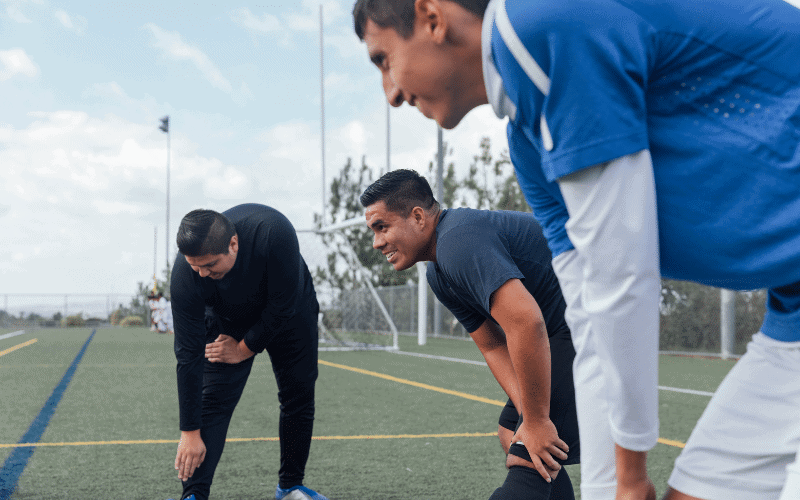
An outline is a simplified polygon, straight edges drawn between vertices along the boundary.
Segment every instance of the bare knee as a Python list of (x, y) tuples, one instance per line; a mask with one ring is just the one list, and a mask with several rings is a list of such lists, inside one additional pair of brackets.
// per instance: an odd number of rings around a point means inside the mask
[(509, 450), (514, 433), (515, 432), (502, 426), (498, 426), (498, 437), (501, 445), (505, 454), (508, 455)]
[[(530, 468), (536, 471), (536, 469), (533, 463), (515, 455), (508, 454), (506, 462), (506, 467), (509, 468), (513, 466), (522, 466)], [(555, 479), (560, 469), (556, 470), (549, 469), (548, 467), (543, 464), (545, 469), (551, 478), (551, 479)]]

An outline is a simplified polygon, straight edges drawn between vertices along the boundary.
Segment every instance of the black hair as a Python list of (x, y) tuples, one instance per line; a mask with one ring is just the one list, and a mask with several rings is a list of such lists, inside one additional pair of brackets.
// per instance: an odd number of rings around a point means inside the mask
[[(416, 0), (356, 0), (353, 10), (354, 28), (358, 37), (363, 41), (367, 20), (370, 20), (382, 28), (392, 27), (402, 38), (408, 38), (413, 32), (415, 16), (415, 6)], [(461, 6), (482, 19), (490, 0), (449, 0)]]
[(428, 211), (438, 207), (438, 203), (435, 199), (428, 181), (414, 170), (404, 169), (398, 169), (386, 173), (368, 187), (359, 198), (362, 206), (367, 207), (382, 200), (389, 211), (399, 213), (405, 217), (409, 215), (414, 207), (418, 206)]
[(198, 209), (190, 212), (183, 218), (178, 229), (177, 244), (179, 250), (184, 256), (195, 257), (210, 255), (228, 254), (231, 238), (237, 233), (234, 224), (224, 215), (212, 210)]

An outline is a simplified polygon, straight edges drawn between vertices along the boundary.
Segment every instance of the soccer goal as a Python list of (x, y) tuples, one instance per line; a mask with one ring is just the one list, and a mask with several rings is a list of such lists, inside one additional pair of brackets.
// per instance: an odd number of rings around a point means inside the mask
[(350, 237), (357, 228), (365, 229), (363, 216), (319, 229), (297, 231), (300, 250), (313, 276), (320, 307), (319, 329), (320, 333), (320, 350), (341, 350), (398, 349), (398, 330), (380, 295), (371, 282), (369, 271), (361, 265)]

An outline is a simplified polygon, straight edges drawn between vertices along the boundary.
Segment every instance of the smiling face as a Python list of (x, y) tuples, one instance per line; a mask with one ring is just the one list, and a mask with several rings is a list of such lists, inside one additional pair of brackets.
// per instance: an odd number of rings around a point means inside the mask
[(194, 271), (199, 273), (201, 277), (209, 277), (216, 280), (222, 279), (234, 266), (238, 252), (238, 236), (234, 235), (231, 239), (227, 254), (213, 254), (195, 257), (185, 256), (186, 260)]
[(415, 207), (407, 217), (388, 209), (384, 201), (378, 201), (366, 207), (365, 215), (367, 224), (374, 233), (373, 247), (382, 253), (395, 270), (399, 271), (407, 269), (420, 261), (435, 260), (435, 231), (436, 219), (427, 214), (421, 207)]
[(381, 72), (384, 91), (390, 104), (398, 108), (404, 102), (417, 107), (422, 114), (436, 121), (442, 128), (449, 129), (455, 127), (471, 109), (487, 102), (485, 88), (483, 82), (480, 52), (480, 30), (481, 20), (453, 2), (418, 0), (416, 4), (416, 15), (413, 33), (406, 39), (391, 27), (381, 27), (371, 20), (367, 20), (363, 37), (370, 59)]

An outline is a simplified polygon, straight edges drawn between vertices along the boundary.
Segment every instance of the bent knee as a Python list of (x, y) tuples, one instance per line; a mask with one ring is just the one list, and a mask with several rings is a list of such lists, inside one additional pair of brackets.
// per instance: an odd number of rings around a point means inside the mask
[(508, 455), (512, 440), (514, 435), (514, 431), (504, 427), (502, 425), (498, 425), (498, 438), (500, 442), (502, 448), (505, 454)]

